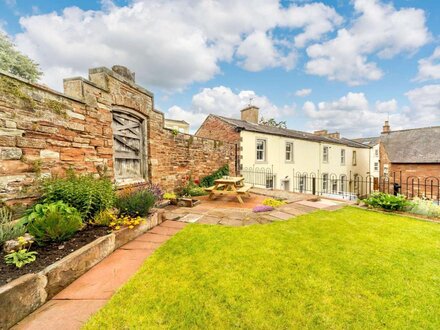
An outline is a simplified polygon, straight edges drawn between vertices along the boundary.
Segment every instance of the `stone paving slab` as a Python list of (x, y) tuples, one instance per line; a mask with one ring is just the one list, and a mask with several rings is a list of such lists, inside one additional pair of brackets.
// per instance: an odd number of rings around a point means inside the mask
[(35, 312), (12, 328), (15, 330), (53, 330), (57, 329), (68, 330), (75, 330), (80, 329), (83, 324), (87, 321), (90, 316), (104, 306), (107, 300), (51, 300)]
[(152, 242), (161, 243), (163, 243), (172, 237), (170, 236), (165, 235), (153, 234), (148, 232), (136, 238), (137, 241)]
[(54, 300), (67, 299), (71, 300), (74, 299), (88, 300), (99, 299), (109, 299), (121, 285), (125, 283), (137, 270), (148, 256), (152, 254), (155, 250), (128, 250), (118, 249), (112, 254), (72, 283), (53, 298)]
[(220, 225), (231, 226), (242, 226), (244, 221), (235, 219), (230, 219), (224, 218), (226, 219), (221, 219), (219, 223)]
[(268, 214), (270, 214), (270, 216), (283, 220), (287, 220), (292, 218), (292, 216), (291, 214), (280, 211), (274, 210), (276, 211), (272, 211)]
[(178, 228), (182, 229), (186, 226), (186, 224), (181, 222), (175, 221), (165, 221), (159, 226), (163, 227)]
[(204, 215), (201, 219), (197, 221), (197, 223), (202, 224), (208, 224), (215, 225), (219, 223), (221, 219), (222, 218), (210, 216)]
[(196, 222), (203, 217), (203, 215), (197, 214), (187, 214), (187, 215), (179, 219), (179, 221), (184, 222), (190, 223), (194, 223)]
[(305, 201), (302, 201), (295, 203), (298, 204), (314, 208), (319, 209), (323, 209), (329, 207), (329, 204), (319, 202)]
[(302, 215), (308, 213), (304, 211), (299, 209), (294, 206), (290, 206), (295, 204), (289, 204), (289, 205), (278, 208), (278, 210), (292, 215), (293, 216), (297, 216)]
[(136, 239), (120, 247), (120, 249), (129, 250), (143, 249), (150, 250), (154, 250), (158, 248), (162, 243), (145, 241), (141, 241)]
[(181, 230), (182, 229), (177, 228), (165, 227), (157, 226), (155, 227), (148, 232), (152, 234), (157, 234), (169, 236), (172, 236)]

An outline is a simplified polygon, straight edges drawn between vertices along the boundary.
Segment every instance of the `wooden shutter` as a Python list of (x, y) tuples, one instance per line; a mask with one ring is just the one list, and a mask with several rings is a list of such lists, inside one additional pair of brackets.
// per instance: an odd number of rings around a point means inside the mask
[(116, 179), (135, 178), (144, 178), (143, 169), (144, 163), (143, 156), (144, 152), (143, 151), (144, 131), (142, 127), (142, 120), (128, 114), (119, 112), (113, 112), (113, 122), (112, 126), (113, 130), (114, 150), (115, 163), (114, 166)]

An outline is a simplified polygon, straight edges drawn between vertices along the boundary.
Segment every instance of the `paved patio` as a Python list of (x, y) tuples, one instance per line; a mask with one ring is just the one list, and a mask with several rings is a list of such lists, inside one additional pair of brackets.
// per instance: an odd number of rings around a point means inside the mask
[[(282, 191), (258, 189), (252, 189), (250, 198), (246, 198), (244, 204), (239, 203), (230, 197), (226, 196), (210, 200), (205, 196), (198, 198), (202, 203), (192, 208), (172, 206), (167, 206), (164, 216), (168, 220), (190, 223), (235, 226), (243, 226), (257, 224), (265, 224), (277, 221), (282, 221), (290, 219), (300, 215), (312, 212), (320, 209), (333, 210), (338, 209), (346, 205), (346, 202), (324, 199), (319, 199), (315, 196)], [(263, 200), (270, 197), (281, 197), (285, 199), (287, 204), (269, 212), (264, 212), (256, 213), (251, 210), (256, 206), (262, 204)]]

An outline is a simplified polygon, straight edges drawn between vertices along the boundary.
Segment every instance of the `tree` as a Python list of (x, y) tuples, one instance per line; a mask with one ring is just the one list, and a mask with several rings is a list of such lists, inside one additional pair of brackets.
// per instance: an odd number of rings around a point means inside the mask
[(287, 128), (286, 121), (282, 121), (278, 122), (273, 118), (271, 118), (267, 120), (262, 117), (261, 118), (258, 124), (262, 124), (262, 125), (275, 127), (282, 128), (286, 129)]
[(39, 69), (39, 65), (27, 56), (21, 53), (15, 49), (15, 46), (6, 35), (0, 32), (0, 70), (2, 70), (30, 81), (35, 82), (41, 77), (42, 73)]

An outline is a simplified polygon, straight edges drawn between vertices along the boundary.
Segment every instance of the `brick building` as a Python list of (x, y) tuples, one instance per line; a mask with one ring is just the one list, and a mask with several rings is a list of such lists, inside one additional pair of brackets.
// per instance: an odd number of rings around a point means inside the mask
[(438, 144), (440, 140), (440, 126), (392, 131), (387, 120), (386, 121), (380, 139), (380, 174), (381, 178), (395, 176), (403, 183), (413, 178), (417, 178), (423, 180), (429, 177), (433, 177), (440, 178), (440, 149)]
[(150, 182), (160, 184), (165, 190), (173, 190), (183, 179), (191, 174), (194, 178), (210, 174), (227, 163), (234, 173), (236, 148), (235, 144), (216, 141), (209, 137), (204, 138), (178, 132), (164, 128), (164, 114), (154, 109), (154, 95), (134, 82), (134, 74), (124, 67), (116, 66), (111, 70), (107, 68), (89, 69), (89, 79), (79, 78), (64, 79), (64, 94), (30, 82), (0, 71), (0, 199), (11, 204), (18, 202), (25, 203), (38, 195), (36, 182), (38, 178), (62, 175), (69, 167), (80, 173), (107, 173), (119, 187)]

